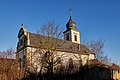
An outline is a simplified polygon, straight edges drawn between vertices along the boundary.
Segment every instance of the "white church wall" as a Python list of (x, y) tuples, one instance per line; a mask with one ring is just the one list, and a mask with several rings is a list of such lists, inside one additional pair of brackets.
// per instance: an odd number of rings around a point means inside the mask
[(84, 65), (85, 65), (89, 57), (88, 55), (83, 55), (85, 54), (81, 55), (82, 63)]
[(89, 54), (89, 60), (94, 59), (95, 59), (95, 54)]
[(30, 56), (28, 57), (27, 57), (30, 63), (30, 68), (32, 71), (36, 71), (39, 72), (41, 68), (42, 64), (41, 63), (41, 56), (43, 56), (45, 51), (45, 50), (42, 49), (38, 51), (38, 50), (39, 49), (30, 47), (28, 48), (29, 50), (28, 55)]
[(72, 58), (74, 62), (75, 61), (78, 61), (80, 59), (78, 54), (73, 53), (63, 52), (58, 51), (56, 55), (57, 55), (58, 58), (59, 56), (62, 60), (63, 65), (64, 64), (68, 64), (69, 59)]
[[(55, 50), (54, 55), (55, 56), (54, 60), (58, 58), (60, 58), (62, 63), (64, 66), (68, 66), (69, 62), (69, 60), (71, 57), (74, 62), (73, 64), (80, 64), (79, 63), (79, 59), (80, 59), (79, 55), (74, 53), (70, 53), (58, 51), (56, 52)], [(39, 71), (41, 67), (41, 66), (40, 62), (41, 58), (42, 55), (38, 53), (36, 53), (34, 52), (38, 49), (34, 48), (30, 48), (29, 46), (29, 51), (30, 49), (29, 53), (30, 51), (29, 55), (31, 56), (27, 57), (28, 59), (29, 57), (30, 63), (35, 69), (36, 67), (36, 71)], [(43, 56), (46, 50), (41, 49), (43, 54)], [(79, 66), (80, 65), (78, 65), (78, 66)]]
[[(62, 63), (64, 66), (68, 66), (69, 65), (69, 61), (70, 57), (74, 62), (73, 64), (75, 64), (76, 66), (76, 63), (78, 68), (80, 65), (80, 61), (79, 63), (80, 59), (82, 60), (82, 64), (85, 65), (88, 59), (89, 60), (94, 59), (94, 54), (84, 55), (86, 54), (78, 54), (66, 52), (56, 51), (55, 50), (54, 55), (55, 56), (54, 60), (58, 58), (60, 58)], [(26, 54), (27, 61), (29, 61), (29, 64), (33, 66), (31, 67), (35, 67), (33, 68), (36, 69), (37, 72), (39, 72), (41, 67), (41, 61), (40, 63), (41, 57), (42, 56), (43, 56), (45, 52), (47, 50), (41, 49), (41, 51), (39, 52), (43, 53), (43, 55), (39, 53), (36, 52), (37, 49), (36, 48), (28, 47), (26, 48), (28, 49), (25, 49), (19, 52), (19, 58), (21, 58), (23, 60), (23, 56)], [(21, 63), (23, 66), (23, 62)]]

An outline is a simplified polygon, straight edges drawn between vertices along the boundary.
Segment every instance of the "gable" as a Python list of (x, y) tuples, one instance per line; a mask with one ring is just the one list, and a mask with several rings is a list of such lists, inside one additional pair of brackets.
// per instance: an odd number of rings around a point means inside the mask
[(26, 29), (22, 27), (19, 31), (18, 36), (19, 39), (22, 35), (26, 34)]
[(25, 28), (23, 27), (19, 30), (18, 37), (17, 50), (23, 48), (26, 44), (27, 46), (27, 33)]

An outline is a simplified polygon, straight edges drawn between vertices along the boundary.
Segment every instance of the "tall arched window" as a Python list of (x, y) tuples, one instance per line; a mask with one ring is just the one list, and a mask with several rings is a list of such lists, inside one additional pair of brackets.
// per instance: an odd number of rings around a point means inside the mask
[(77, 41), (77, 37), (78, 36), (74, 35), (74, 40)]
[(66, 40), (70, 41), (69, 40), (69, 34), (66, 34)]
[(26, 56), (24, 54), (23, 59), (23, 67), (25, 67), (26, 61)]
[(19, 66), (21, 69), (21, 59), (20, 57), (18, 61), (19, 62)]
[(72, 73), (74, 65), (73, 63), (73, 59), (71, 57), (69, 60), (68, 72), (71, 73)]

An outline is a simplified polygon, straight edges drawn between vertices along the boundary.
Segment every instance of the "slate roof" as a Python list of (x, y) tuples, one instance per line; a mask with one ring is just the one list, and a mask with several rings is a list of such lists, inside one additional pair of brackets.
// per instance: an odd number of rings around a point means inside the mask
[[(19, 73), (18, 69), (19, 65), (17, 60), (16, 59), (6, 58), (0, 58), (0, 80), (17, 80), (19, 76), (18, 75), (18, 71)], [(5, 77), (4, 78), (4, 76), (5, 76)]]
[(0, 58), (0, 72), (5, 70), (12, 66), (14, 66), (18, 67), (18, 63), (16, 59), (8, 58)]
[(120, 66), (117, 65), (113, 63), (110, 67), (110, 69), (116, 70), (120, 70)]
[(93, 66), (106, 67), (108, 68), (110, 66), (106, 64), (101, 61), (100, 61), (96, 59), (91, 59), (93, 60), (88, 60), (86, 66), (92, 66), (93, 68)]
[[(56, 47), (56, 50), (66, 52), (78, 53), (82, 53), (86, 54), (90, 53), (95, 54), (93, 53), (89, 50), (89, 49), (84, 46), (85, 45), (75, 43), (68, 41), (60, 39), (50, 38), (49, 38), (45, 36), (33, 33), (29, 32), (28, 31), (30, 41), (30, 45), (28, 46), (35, 47), (39, 47), (40, 46), (42, 48), (47, 48), (50, 43), (52, 46), (52, 47)], [(47, 40), (50, 39), (51, 41), (49, 44)]]
[(117, 65), (113, 63), (114, 64), (110, 65), (103, 63), (103, 62), (96, 59), (92, 59), (94, 60), (88, 60), (86, 66), (90, 66), (95, 67), (93, 66), (105, 67), (109, 69), (118, 70), (120, 70), (120, 66)]

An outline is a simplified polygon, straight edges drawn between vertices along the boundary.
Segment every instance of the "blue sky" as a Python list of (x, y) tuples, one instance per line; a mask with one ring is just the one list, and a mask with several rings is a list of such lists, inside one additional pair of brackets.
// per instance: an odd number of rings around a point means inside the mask
[(17, 42), (17, 38), (18, 32), (21, 27), (21, 24), (24, 23), (25, 28), (30, 32), (36, 32), (42, 24), (50, 20), (54, 20), (56, 23), (60, 24), (63, 29), (65, 30), (65, 26), (69, 18), (69, 9), (72, 8), (72, 17), (74, 21), (75, 21), (77, 25), (77, 29), (79, 29), (81, 33), (81, 39), (82, 43), (84, 40), (96, 40), (100, 38), (104, 40), (105, 40), (105, 44), (104, 51), (113, 61), (119, 63), (120, 65), (120, 46), (119, 48), (120, 42), (120, 0), (0, 0), (0, 49), (1, 51), (5, 50), (10, 47), (14, 47), (12, 48), (16, 49)]

